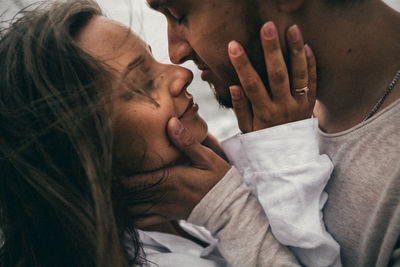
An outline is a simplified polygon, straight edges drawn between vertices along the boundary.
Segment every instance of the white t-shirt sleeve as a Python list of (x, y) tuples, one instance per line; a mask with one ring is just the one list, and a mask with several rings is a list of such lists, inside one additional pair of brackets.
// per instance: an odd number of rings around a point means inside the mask
[(283, 244), (290, 247), (300, 261), (306, 266), (341, 266), (340, 259), (340, 248), (338, 244), (325, 229), (323, 218), (322, 209), (327, 199), (327, 194), (323, 190), (329, 179), (333, 166), (328, 156), (319, 154), (318, 139), (318, 119), (307, 119), (245, 134), (239, 134), (222, 142), (223, 149), (229, 160), (240, 172), (246, 184), (258, 198), (267, 215), (273, 234)]

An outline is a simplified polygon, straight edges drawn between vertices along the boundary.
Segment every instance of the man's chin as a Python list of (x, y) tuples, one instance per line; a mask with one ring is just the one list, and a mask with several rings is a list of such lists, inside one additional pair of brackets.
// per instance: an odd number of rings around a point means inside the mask
[(215, 98), (219, 103), (222, 106), (228, 108), (233, 108), (231, 96), (229, 91), (228, 87), (218, 87), (211, 83), (209, 83), (212, 90), (213, 90)]

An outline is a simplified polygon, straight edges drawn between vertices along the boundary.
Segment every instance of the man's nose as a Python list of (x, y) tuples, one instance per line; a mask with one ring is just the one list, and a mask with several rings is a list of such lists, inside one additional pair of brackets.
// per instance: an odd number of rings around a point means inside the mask
[(168, 40), (169, 56), (172, 63), (177, 64), (181, 64), (188, 60), (192, 59), (190, 58), (193, 52), (193, 50), (181, 29), (177, 29), (172, 27), (168, 27)]

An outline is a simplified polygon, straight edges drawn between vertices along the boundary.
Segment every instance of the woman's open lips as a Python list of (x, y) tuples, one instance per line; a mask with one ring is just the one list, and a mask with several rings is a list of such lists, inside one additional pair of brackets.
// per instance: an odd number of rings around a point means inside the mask
[(195, 114), (199, 109), (198, 105), (191, 99), (188, 104), (187, 108), (186, 109), (183, 113), (183, 114), (178, 117), (178, 119), (183, 119), (187, 117), (189, 117)]

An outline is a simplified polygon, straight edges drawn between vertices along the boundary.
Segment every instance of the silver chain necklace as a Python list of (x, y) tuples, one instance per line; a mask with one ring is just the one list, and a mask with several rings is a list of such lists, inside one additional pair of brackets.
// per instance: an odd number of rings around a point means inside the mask
[(372, 116), (376, 114), (376, 113), (379, 109), (385, 100), (386, 98), (392, 90), (400, 78), (400, 68), (395, 75), (389, 86), (386, 89), (383, 95), (378, 101), (371, 111), (365, 118), (363, 121), (365, 121), (372, 117)]

